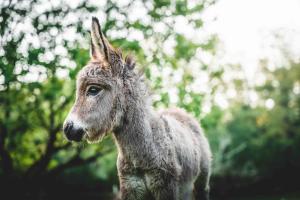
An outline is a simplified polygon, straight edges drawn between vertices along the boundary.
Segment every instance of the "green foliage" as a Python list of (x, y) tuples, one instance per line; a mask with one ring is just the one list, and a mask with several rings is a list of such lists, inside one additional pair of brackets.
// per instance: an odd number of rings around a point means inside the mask
[[(299, 93), (295, 89), (300, 82), (299, 75), (300, 71), (299, 64), (291, 62), (291, 66), (284, 68), (279, 68), (272, 72), (266, 70), (266, 74), (269, 78), (264, 85), (257, 88), (257, 92), (260, 96), (260, 100), (264, 103), (271, 100), (275, 102), (273, 108), (268, 108), (263, 105), (258, 105), (253, 108), (248, 105), (239, 103), (233, 104), (229, 111), (231, 116), (229, 120), (221, 125), (225, 128), (224, 132), (228, 134), (229, 141), (222, 153), (223, 161), (217, 165), (223, 165), (222, 170), (224, 175), (229, 174), (236, 176), (244, 176), (248, 177), (255, 176), (269, 176), (285, 169), (291, 170), (287, 174), (297, 173), (294, 171), (298, 168), (300, 163), (298, 150), (300, 134)], [(213, 109), (212, 112), (203, 120), (203, 124), (210, 134), (210, 130), (207, 124), (212, 123), (215, 127), (219, 127), (220, 119), (216, 124), (214, 120), (219, 119), (220, 115), (211, 118), (211, 114), (215, 113)]]
[(186, 60), (189, 61), (194, 55), (198, 46), (193, 43), (193, 42), (187, 40), (184, 36), (180, 35), (176, 35), (176, 42), (177, 44), (175, 48), (175, 55), (177, 58), (181, 58)]

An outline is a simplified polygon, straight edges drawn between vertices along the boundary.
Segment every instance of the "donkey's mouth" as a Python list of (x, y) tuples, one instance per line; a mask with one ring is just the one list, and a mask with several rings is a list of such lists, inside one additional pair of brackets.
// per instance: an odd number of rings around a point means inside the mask
[(102, 141), (102, 140), (107, 134), (106, 132), (94, 133), (90, 132), (86, 132), (85, 137), (88, 143), (97, 143), (101, 141)]

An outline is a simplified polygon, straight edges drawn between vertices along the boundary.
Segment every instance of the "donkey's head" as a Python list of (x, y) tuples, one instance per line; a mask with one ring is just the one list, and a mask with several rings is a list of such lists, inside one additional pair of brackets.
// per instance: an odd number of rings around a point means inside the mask
[(109, 43), (101, 31), (100, 25), (97, 19), (93, 17), (92, 21), (91, 34), (91, 50), (90, 48), (91, 60), (78, 74), (77, 79), (76, 100), (64, 123), (64, 131), (65, 135), (68, 140), (79, 141), (85, 138), (90, 142), (97, 142), (108, 132), (120, 125), (124, 110), (125, 103), (124, 86), (124, 76), (128, 71), (132, 70), (135, 64), (132, 59), (128, 57), (123, 61), (122, 56), (120, 51), (114, 49)]

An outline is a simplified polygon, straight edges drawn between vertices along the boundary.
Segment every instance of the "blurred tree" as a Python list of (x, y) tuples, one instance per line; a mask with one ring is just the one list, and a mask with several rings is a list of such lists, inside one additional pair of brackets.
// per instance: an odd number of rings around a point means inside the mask
[[(28, 178), (36, 178), (44, 175), (48, 169), (50, 161), (57, 152), (70, 147), (70, 144), (65, 144), (61, 142), (62, 137), (60, 132), (66, 108), (73, 98), (74, 85), (71, 90), (64, 85), (64, 81), (59, 77), (59, 73), (68, 68), (61, 62), (68, 57), (64, 51), (61, 55), (57, 49), (64, 45), (72, 49), (72, 43), (66, 39), (58, 36), (68, 30), (70, 26), (74, 27), (80, 32), (82, 28), (80, 23), (62, 23), (62, 19), (66, 18), (71, 14), (94, 11), (96, 9), (84, 2), (73, 8), (64, 3), (58, 6), (50, 5), (46, 8), (41, 1), (20, 2), (18, 1), (5, 1), (1, 3), (1, 18), (0, 22), (1, 30), (0, 68), (1, 78), (0, 100), (1, 104), (0, 108), (1, 112), (0, 116), (1, 120), (0, 125), (0, 142), (1, 168), (2, 176), (9, 178), (22, 176)], [(92, 161), (90, 157), (84, 160), (78, 153), (68, 160), (64, 165), (71, 162), (75, 165), (88, 161)], [(84, 15), (77, 20), (84, 20)]]
[[(299, 171), (300, 163), (300, 154), (298, 148), (300, 144), (300, 103), (300, 92), (299, 88), (300, 78), (300, 70), (299, 63), (295, 63), (291, 61), (290, 66), (282, 67), (271, 70), (264, 68), (265, 82), (255, 88), (258, 99), (253, 106), (247, 102), (238, 101), (232, 103), (230, 109), (224, 112), (229, 113), (227, 119), (222, 118), (215, 127), (223, 127), (223, 136), (225, 132), (226, 137), (217, 139), (220, 143), (227, 141), (225, 147), (218, 144), (217, 148), (220, 152), (222, 159), (215, 153), (217, 159), (215, 163), (216, 174), (220, 177), (235, 177), (234, 182), (230, 187), (254, 187), (256, 191), (292, 190), (292, 188), (297, 188), (292, 180), (296, 180), (300, 175)], [(215, 112), (213, 111), (204, 120), (205, 127), (210, 121), (210, 115)], [(218, 128), (208, 129), (215, 133), (217, 132)], [(238, 192), (243, 190), (235, 188)], [(222, 137), (222, 134), (217, 135)]]

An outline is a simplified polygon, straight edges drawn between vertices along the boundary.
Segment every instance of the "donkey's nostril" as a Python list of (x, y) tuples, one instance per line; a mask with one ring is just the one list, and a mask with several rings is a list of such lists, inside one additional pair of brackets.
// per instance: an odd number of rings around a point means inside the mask
[(81, 141), (84, 135), (84, 130), (80, 128), (81, 129), (74, 130), (74, 132), (75, 133), (71, 134), (71, 138), (70, 139), (77, 142)]
[(65, 126), (63, 131), (64, 131), (66, 135), (68, 135), (72, 129), (73, 127), (73, 122), (67, 122)]
[(63, 130), (67, 139), (71, 141), (77, 141), (77, 142), (81, 141), (83, 137), (85, 132), (84, 131), (82, 128), (77, 128), (79, 127), (74, 126), (73, 122), (67, 122), (64, 127)]

